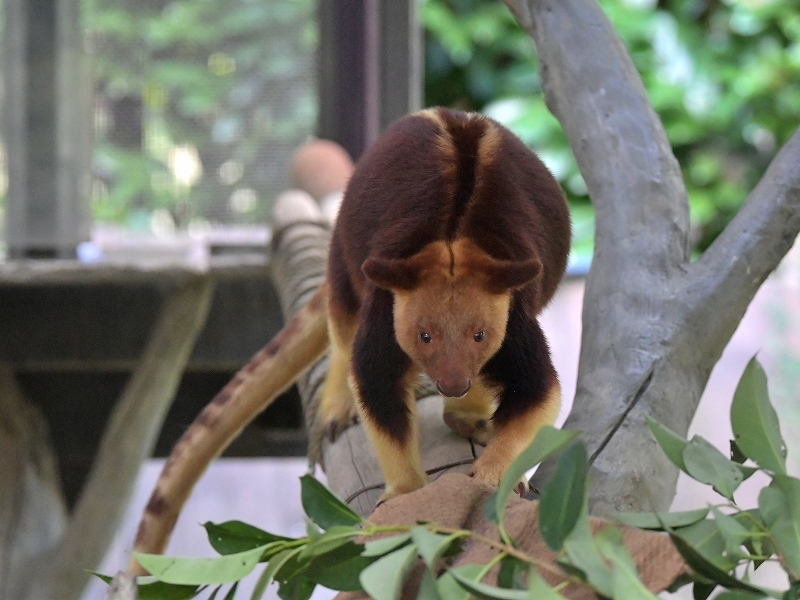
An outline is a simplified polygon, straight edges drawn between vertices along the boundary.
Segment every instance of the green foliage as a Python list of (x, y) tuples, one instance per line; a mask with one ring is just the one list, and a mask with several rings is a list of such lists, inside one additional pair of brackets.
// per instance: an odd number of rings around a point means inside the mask
[[(603, 597), (618, 600), (652, 600), (656, 597), (643, 584), (618, 528), (612, 523), (592, 535), (588, 514), (588, 456), (583, 442), (574, 440), (575, 433), (544, 428), (518, 461), (508, 470), (496, 493), (487, 500), (486, 518), (497, 525), (501, 535), (494, 537), (426, 522), (415, 525), (380, 526), (361, 519), (345, 503), (308, 475), (302, 478), (302, 501), (308, 517), (308, 536), (296, 539), (277, 536), (237, 521), (205, 525), (212, 546), (222, 554), (219, 558), (181, 558), (136, 554), (136, 558), (155, 576), (139, 579), (140, 598), (191, 598), (215, 585), (214, 595), (228, 586), (227, 597), (233, 598), (238, 581), (262, 563), (266, 563), (251, 598), (260, 598), (269, 582), (276, 582), (283, 600), (307, 600), (317, 585), (343, 591), (364, 591), (377, 600), (397, 600), (414, 565), (424, 564), (419, 598), (438, 600), (467, 600), (471, 595), (495, 600), (559, 599), (559, 589), (567, 583), (587, 587)], [(733, 421), (745, 415), (762, 415), (747, 432), (739, 428), (741, 461), (731, 461), (699, 436), (688, 442), (652, 420), (649, 424), (658, 441), (678, 466), (691, 477), (714, 488), (726, 499), (723, 504), (677, 513), (619, 514), (616, 519), (624, 525), (666, 531), (692, 571), (688, 580), (681, 579), (676, 585), (694, 582), (694, 598), (706, 598), (717, 588), (722, 588), (721, 599), (746, 600), (761, 598), (796, 600), (800, 589), (800, 480), (786, 474), (780, 428), (766, 393), (766, 379), (759, 364), (753, 359), (742, 376), (731, 411)], [(543, 459), (560, 452), (555, 474), (542, 491), (538, 509), (539, 529), (545, 542), (557, 553), (557, 567), (522, 551), (503, 526), (505, 507), (523, 472)], [(746, 469), (763, 471), (772, 481), (759, 493), (758, 508), (740, 509), (733, 497)], [(790, 581), (786, 590), (767, 589), (750, 583), (750, 573), (766, 561), (778, 561)], [(495, 556), (488, 564), (451, 567), (448, 558), (459, 554), (464, 541), (490, 546)], [(565, 583), (552, 589), (541, 576), (547, 572)], [(499, 568), (496, 585), (482, 581), (497, 564)], [(752, 460), (757, 467), (740, 464)]]
[[(83, 13), (97, 81), (94, 215), (100, 219), (132, 222), (138, 214), (164, 208), (180, 226), (195, 217), (241, 221), (262, 221), (269, 207), (266, 200), (279, 191), (283, 170), (274, 168), (276, 149), (286, 148), (286, 155), (312, 131), (316, 113), (313, 74), (313, 54), (317, 38), (313, 0), (274, 0), (269, 2), (197, 0), (84, 0)], [(202, 171), (189, 183), (180, 183), (169, 166), (169, 155), (178, 145), (196, 149)], [(255, 190), (258, 200), (253, 208), (246, 202), (237, 213), (235, 203), (223, 204), (238, 190)], [(121, 129), (115, 121), (117, 115), (126, 122)]]
[[(629, 51), (655, 109), (663, 123), (686, 180), (698, 248), (705, 249), (735, 213), (776, 152), (800, 123), (800, 19), (795, 2), (784, 0), (714, 2), (705, 0), (600, 0), (602, 5)], [(422, 14), (426, 32), (426, 102), (484, 111), (507, 125), (538, 152), (565, 188), (575, 212), (576, 251), (581, 255), (591, 251), (591, 209), (587, 202), (585, 186), (561, 128), (544, 105), (533, 43), (496, 0), (424, 0)]]

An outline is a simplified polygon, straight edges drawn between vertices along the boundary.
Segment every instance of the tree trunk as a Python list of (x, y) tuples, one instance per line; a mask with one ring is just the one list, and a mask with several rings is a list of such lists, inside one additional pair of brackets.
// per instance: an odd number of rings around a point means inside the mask
[[(696, 263), (689, 263), (688, 233), (689, 215), (686, 190), (665, 133), (626, 50), (601, 8), (594, 0), (505, 0), (522, 26), (528, 30), (536, 43), (546, 104), (563, 125), (595, 208), (596, 228), (593, 264), (586, 281), (580, 363), (575, 401), (565, 427), (580, 430), (592, 457), (590, 511), (598, 516), (617, 510), (666, 510), (675, 493), (678, 472), (659, 449), (643, 418), (652, 417), (685, 436), (711, 371), (761, 283), (778, 264), (800, 232), (800, 131), (796, 132), (779, 154), (734, 220)], [(533, 480), (539, 488), (552, 472), (553, 463), (544, 464)]]

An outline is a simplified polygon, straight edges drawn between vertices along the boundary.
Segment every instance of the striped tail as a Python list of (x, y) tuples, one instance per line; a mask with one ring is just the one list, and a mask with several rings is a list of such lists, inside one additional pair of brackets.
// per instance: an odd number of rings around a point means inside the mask
[[(166, 547), (178, 516), (194, 486), (213, 459), (218, 456), (255, 417), (266, 408), (324, 353), (329, 345), (326, 312), (326, 284), (322, 285), (308, 302), (263, 349), (256, 354), (211, 401), (196, 418), (176, 444), (161, 473), (140, 522), (133, 551), (147, 553), (162, 553)], [(130, 573), (143, 574), (143, 569), (132, 557), (128, 569)]]

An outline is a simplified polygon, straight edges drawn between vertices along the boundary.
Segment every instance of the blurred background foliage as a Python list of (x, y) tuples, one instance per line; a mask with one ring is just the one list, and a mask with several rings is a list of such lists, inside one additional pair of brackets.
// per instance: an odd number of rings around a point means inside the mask
[[(660, 115), (684, 175), (689, 194), (695, 247), (700, 251), (709, 245), (737, 210), (764, 171), (771, 159), (800, 123), (800, 13), (794, 0), (599, 0), (630, 52), (656, 111)], [(424, 0), (422, 13), (426, 34), (426, 102), (484, 111), (511, 128), (536, 150), (561, 182), (571, 199), (576, 227), (576, 249), (585, 256), (591, 245), (592, 215), (584, 184), (560, 126), (545, 107), (536, 68), (536, 51), (527, 34), (519, 28), (508, 11), (493, 0)]]
[[(261, 222), (276, 192), (293, 146), (312, 133), (316, 112), (313, 55), (317, 37), (314, 0), (86, 0), (85, 14), (97, 77), (97, 101), (94, 211), (97, 218), (134, 224), (158, 209), (179, 227), (197, 218), (220, 222)], [(641, 73), (651, 101), (661, 117), (682, 168), (689, 192), (695, 245), (704, 249), (734, 214), (775, 153), (800, 122), (800, 19), (795, 0), (601, 0)], [(537, 150), (564, 187), (573, 205), (577, 252), (590, 257), (593, 231), (592, 212), (584, 184), (560, 126), (544, 105), (532, 41), (498, 0), (422, 0), (421, 13), (426, 36), (426, 103), (481, 110), (507, 125)]]
[(317, 37), (314, 0), (84, 0), (84, 14), (90, 48), (95, 67), (96, 90), (93, 210), (97, 219), (123, 222), (135, 229), (153, 227), (152, 214), (161, 215), (154, 225), (185, 226), (195, 221), (232, 222), (263, 222), (271, 200), (285, 183), (286, 168), (292, 149), (313, 133), (316, 114), (314, 59)]

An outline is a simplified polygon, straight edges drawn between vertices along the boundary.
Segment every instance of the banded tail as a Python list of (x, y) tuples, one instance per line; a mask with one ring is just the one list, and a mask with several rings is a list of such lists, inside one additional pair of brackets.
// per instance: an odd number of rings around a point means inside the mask
[[(311, 298), (305, 307), (293, 317), (275, 337), (248, 362), (199, 414), (176, 444), (161, 473), (140, 521), (134, 547), (135, 552), (162, 553), (167, 545), (179, 513), (194, 486), (213, 459), (218, 456), (255, 417), (266, 408), (324, 353), (329, 344), (326, 311), (326, 295), (327, 287), (324, 283)], [(143, 574), (143, 569), (132, 557), (128, 569), (130, 573)]]

